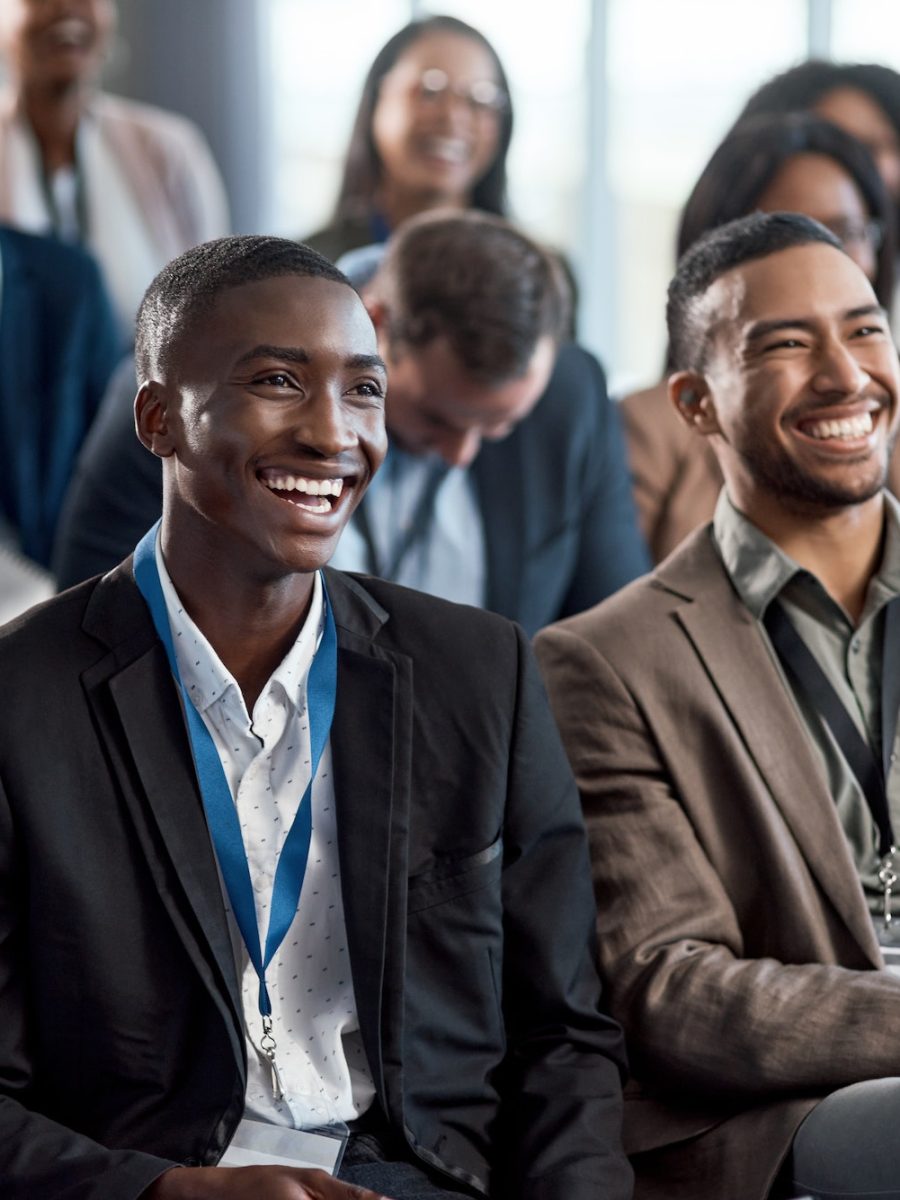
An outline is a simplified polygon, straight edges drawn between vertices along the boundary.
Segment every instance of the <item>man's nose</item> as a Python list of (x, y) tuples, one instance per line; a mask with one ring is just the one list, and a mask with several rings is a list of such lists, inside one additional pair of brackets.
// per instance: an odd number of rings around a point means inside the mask
[(869, 376), (845, 343), (836, 339), (827, 344), (822, 350), (814, 381), (814, 388), (821, 393), (837, 392), (843, 395), (850, 395), (860, 392), (869, 383)]
[(476, 428), (458, 432), (446, 434), (435, 448), (440, 457), (449, 465), (453, 467), (468, 467), (475, 458), (480, 448), (482, 438), (480, 432)]
[(298, 409), (293, 429), (295, 439), (324, 457), (334, 457), (356, 446), (358, 441), (356, 431), (340, 398), (323, 389), (310, 395)]

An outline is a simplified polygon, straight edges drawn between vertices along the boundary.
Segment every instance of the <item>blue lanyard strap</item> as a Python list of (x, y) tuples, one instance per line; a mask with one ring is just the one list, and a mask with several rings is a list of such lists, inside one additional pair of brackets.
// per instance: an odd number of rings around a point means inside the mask
[(213, 843), (235, 918), (260, 982), (259, 1011), (265, 1017), (271, 1016), (271, 1005), (265, 979), (265, 971), (283, 941), (296, 913), (307, 865), (312, 829), (312, 784), (329, 737), (335, 707), (337, 680), (337, 639), (333, 614), (323, 581), (325, 626), (322, 638), (310, 668), (307, 689), (311, 758), (310, 780), (280, 854), (275, 875), (268, 928), (264, 951), (261, 944), (252, 885), (237, 811), (217, 749), (180, 676), (155, 555), (158, 522), (143, 536), (134, 553), (134, 578), (148, 606), (183, 700), (195, 769)]

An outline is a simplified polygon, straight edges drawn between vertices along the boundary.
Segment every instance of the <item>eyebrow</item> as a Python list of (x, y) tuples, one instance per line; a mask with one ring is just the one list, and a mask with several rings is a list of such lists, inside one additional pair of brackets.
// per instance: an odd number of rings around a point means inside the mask
[[(745, 343), (752, 343), (775, 332), (787, 329), (798, 329), (813, 333), (817, 323), (811, 319), (798, 317), (796, 318), (778, 319), (757, 322), (747, 332), (744, 339)], [(846, 311), (839, 317), (843, 321), (853, 320), (865, 316), (877, 315), (886, 319), (885, 309), (878, 304), (865, 304)]]
[[(288, 347), (271, 344), (259, 344), (244, 354), (235, 363), (236, 367), (247, 364), (259, 358), (273, 358), (302, 365), (311, 363), (311, 355), (301, 347)], [(362, 369), (374, 369), (386, 375), (387, 369), (383, 360), (379, 355), (355, 354), (347, 357), (344, 361), (344, 367), (353, 370)]]

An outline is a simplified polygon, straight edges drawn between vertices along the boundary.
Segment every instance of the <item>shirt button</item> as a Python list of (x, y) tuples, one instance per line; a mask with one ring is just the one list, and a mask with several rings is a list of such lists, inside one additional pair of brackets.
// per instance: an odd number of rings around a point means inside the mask
[(859, 652), (861, 648), (861, 643), (858, 638), (854, 638), (851, 642), (851, 649), (854, 654)]

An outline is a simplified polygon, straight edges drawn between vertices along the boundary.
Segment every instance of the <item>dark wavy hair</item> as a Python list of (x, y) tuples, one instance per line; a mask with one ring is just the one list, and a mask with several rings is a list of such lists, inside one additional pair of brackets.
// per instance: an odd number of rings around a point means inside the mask
[(749, 117), (734, 127), (716, 149), (689, 196), (682, 213), (677, 238), (677, 254), (679, 258), (707, 231), (756, 210), (760, 197), (787, 161), (804, 153), (824, 155), (836, 162), (852, 179), (863, 198), (870, 217), (880, 225), (882, 237), (876, 258), (876, 273), (873, 286), (881, 304), (889, 309), (894, 292), (895, 226), (893, 206), (870, 153), (862, 143), (833, 124), (806, 112), (794, 112)]
[[(476, 29), (464, 22), (449, 16), (438, 15), (412, 21), (391, 37), (375, 57), (365, 80), (351, 135), (336, 206), (328, 225), (333, 225), (343, 220), (368, 216), (372, 210), (375, 193), (381, 180), (382, 165), (373, 137), (373, 119), (382, 81), (408, 48), (424, 36), (436, 31), (447, 32), (469, 38), (483, 47), (492, 58), (499, 86), (509, 95), (508, 81), (499, 58), (491, 43)], [(512, 135), (513, 119), (511, 104), (507, 104), (500, 114), (500, 127), (497, 151), (493, 161), (473, 188), (472, 207), (501, 216), (507, 213), (506, 158)]]

